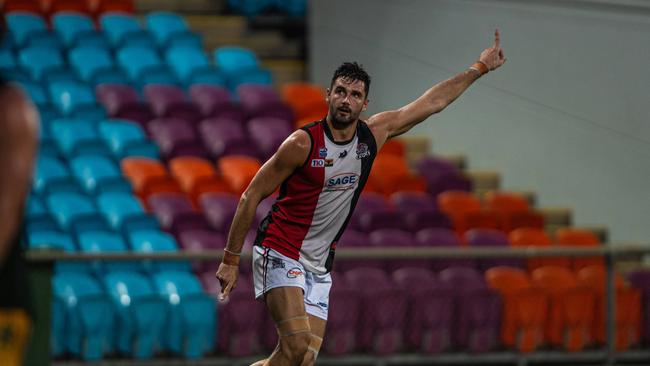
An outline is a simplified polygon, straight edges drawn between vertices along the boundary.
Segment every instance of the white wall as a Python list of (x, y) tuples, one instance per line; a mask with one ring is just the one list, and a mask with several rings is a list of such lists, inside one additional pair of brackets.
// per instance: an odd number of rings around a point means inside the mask
[(639, 6), (600, 5), (590, 1), (418, 0), (312, 0), (310, 16), (310, 63), (312, 80), (327, 87), (334, 69), (343, 61), (356, 60), (363, 64), (373, 78), (370, 94), (370, 113), (398, 107), (417, 97), (430, 86), (463, 70), (473, 62), (484, 48), (491, 45), (494, 27), (501, 29), (503, 47), (508, 61), (501, 69), (482, 78), (444, 112), (430, 118), (409, 133), (430, 135), (435, 153), (467, 153), (472, 168), (496, 169), (502, 172), (504, 189), (536, 189), (541, 206), (570, 206), (574, 208), (574, 224), (579, 225), (608, 225), (612, 241), (635, 241), (650, 243), (650, 7), (647, 2), (627, 1)]

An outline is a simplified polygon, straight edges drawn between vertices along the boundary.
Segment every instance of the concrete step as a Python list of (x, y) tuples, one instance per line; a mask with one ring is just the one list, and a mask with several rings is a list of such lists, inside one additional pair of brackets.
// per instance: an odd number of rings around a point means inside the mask
[(152, 11), (168, 11), (184, 13), (201, 13), (205, 14), (209, 13), (216, 14), (222, 13), (226, 8), (226, 4), (225, 0), (136, 0), (135, 5), (138, 12), (144, 13)]
[(488, 191), (499, 190), (501, 178), (500, 177), (500, 173), (496, 171), (486, 170), (466, 170), (465, 173), (470, 179), (473, 183), (474, 193), (479, 196), (484, 196)]
[(269, 69), (272, 73), (275, 86), (279, 89), (284, 84), (290, 82), (302, 81), (305, 80), (306, 66), (303, 61), (293, 59), (283, 60), (272, 60), (266, 59), (262, 61), (262, 66)]

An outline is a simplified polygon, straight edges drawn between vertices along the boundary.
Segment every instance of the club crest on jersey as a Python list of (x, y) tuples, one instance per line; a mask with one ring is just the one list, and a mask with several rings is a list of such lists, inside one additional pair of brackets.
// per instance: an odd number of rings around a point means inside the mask
[(359, 179), (359, 175), (355, 173), (342, 173), (332, 177), (327, 180), (325, 187), (325, 191), (331, 191), (346, 190), (355, 188)]
[(327, 153), (328, 151), (326, 147), (323, 147), (319, 149), (319, 157), (321, 158), (325, 158), (327, 157)]
[(356, 155), (357, 155), (356, 159), (361, 159), (370, 156), (370, 152), (367, 144), (363, 143), (359, 143), (357, 146), (356, 151)]

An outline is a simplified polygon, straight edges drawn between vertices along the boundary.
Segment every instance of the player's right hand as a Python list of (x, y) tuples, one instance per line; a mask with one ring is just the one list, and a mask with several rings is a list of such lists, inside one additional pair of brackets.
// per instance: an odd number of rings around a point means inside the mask
[(221, 291), (218, 296), (220, 301), (225, 301), (232, 290), (236, 287), (238, 278), (238, 274), (239, 266), (235, 265), (230, 265), (223, 263), (221, 263), (216, 273), (216, 277), (219, 281), (221, 286)]

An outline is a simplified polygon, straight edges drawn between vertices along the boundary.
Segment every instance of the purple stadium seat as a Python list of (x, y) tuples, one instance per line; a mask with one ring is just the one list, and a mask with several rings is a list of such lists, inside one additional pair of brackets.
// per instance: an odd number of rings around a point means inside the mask
[[(179, 243), (183, 250), (191, 252), (201, 252), (207, 250), (220, 250), (224, 248), (226, 243), (226, 239), (224, 235), (211, 230), (201, 229), (190, 229), (179, 232)], [(199, 273), (205, 272), (214, 275), (218, 267), (218, 261), (196, 261), (192, 263), (192, 265), (194, 272)]]
[(245, 112), (241, 106), (233, 102), (227, 89), (212, 85), (202, 84), (192, 85), (189, 91), (190, 97), (198, 107), (202, 115), (207, 118), (212, 117), (220, 117), (241, 122), (245, 121)]
[(451, 329), (453, 325), (452, 320), (454, 301), (453, 292), (451, 288), (440, 285), (431, 271), (425, 269), (408, 267), (397, 270), (392, 274), (393, 282), (407, 290), (409, 300), (408, 321), (405, 333), (405, 341), (411, 350), (429, 353), (438, 353), (447, 349), (451, 346)]
[(244, 148), (248, 153), (243, 155), (258, 157), (258, 150), (254, 145), (247, 135), (245, 130), (242, 124), (235, 120), (227, 118), (220, 117), (218, 118), (210, 118), (202, 120), (199, 124), (199, 131), (204, 144), (211, 156), (216, 159), (222, 156), (231, 155), (233, 150)]
[(650, 270), (635, 270), (628, 274), (628, 279), (633, 286), (634, 287), (640, 290), (642, 298), (641, 301), (642, 311), (642, 317), (640, 326), (642, 330), (641, 340), (641, 344), (648, 346), (650, 345)]
[(462, 267), (451, 267), (440, 272), (438, 278), (441, 283), (453, 289), (455, 293), (454, 310), (454, 330), (452, 334), (452, 343), (458, 349), (468, 349), (473, 352), (485, 352), (495, 347), (500, 333), (502, 304), (498, 295), (488, 289), (482, 274), (474, 269)]
[(362, 313), (360, 293), (357, 289), (348, 287), (343, 281), (343, 277), (332, 274), (333, 278), (333, 286), (330, 292), (328, 319), (326, 333), (323, 344), (323, 351), (330, 355), (336, 356), (348, 354), (354, 352), (357, 346), (357, 326)]
[(176, 118), (160, 118), (150, 121), (147, 125), (149, 132), (154, 140), (160, 148), (162, 155), (166, 158), (170, 159), (177, 156), (190, 156), (205, 157), (207, 154), (191, 122)]
[[(450, 229), (440, 228), (427, 228), (417, 232), (415, 236), (415, 242), (418, 247), (450, 247), (459, 248), (461, 244), (460, 240), (456, 233)], [(432, 259), (431, 261), (433, 270), (437, 272), (450, 267), (461, 267), (476, 268), (476, 262), (472, 259), (462, 259), (446, 258), (444, 259)]]
[(293, 132), (293, 127), (291, 123), (281, 119), (270, 117), (258, 117), (249, 120), (247, 124), (248, 132), (251, 137), (252, 142), (257, 146), (260, 153), (261, 160), (264, 161), (271, 157), (275, 152), (283, 141)]
[(424, 192), (396, 192), (390, 196), (390, 201), (396, 208), (402, 218), (404, 229), (414, 232), (426, 228), (451, 228), (452, 224), (449, 218), (437, 209), (437, 202), (434, 196)]
[(190, 121), (197, 121), (202, 116), (197, 106), (187, 98), (183, 90), (175, 86), (160, 84), (151, 84), (144, 87), (144, 93), (145, 97), (150, 104), (152, 109), (156, 116), (161, 117), (167, 117), (178, 118)]
[[(465, 240), (469, 246), (480, 247), (488, 246), (505, 247), (509, 247), (509, 241), (507, 235), (500, 231), (492, 229), (471, 229), (464, 234)], [(487, 259), (478, 259), (478, 266), (480, 270), (485, 271), (490, 268), (498, 266), (507, 266), (525, 269), (525, 263), (522, 259), (516, 258), (491, 258)]]
[(399, 212), (422, 211), (437, 209), (437, 201), (435, 197), (425, 192), (417, 192), (403, 191), (391, 194), (389, 200), (396, 208)]
[(146, 102), (141, 101), (136, 91), (129, 86), (118, 84), (101, 84), (96, 87), (95, 91), (98, 100), (105, 108), (110, 117), (131, 120), (135, 121), (144, 126), (146, 122), (155, 117), (149, 106)]
[(208, 225), (203, 216), (193, 208), (191, 201), (185, 195), (177, 193), (156, 193), (148, 197), (148, 205), (154, 213), (163, 228), (170, 231), (177, 236), (181, 232), (191, 229), (207, 229)]
[(403, 331), (406, 325), (407, 296), (404, 289), (392, 283), (387, 275), (381, 270), (370, 268), (356, 268), (345, 273), (345, 279), (351, 287), (360, 290), (362, 297), (362, 307), (364, 311), (361, 315), (357, 333), (357, 340), (361, 349), (382, 355), (387, 355), (401, 350), (403, 343)]
[(471, 192), (473, 188), (472, 181), (460, 173), (449, 172), (451, 173), (444, 173), (432, 179), (424, 177), (427, 180), (428, 192), (435, 196), (445, 191), (454, 190), (459, 190), (464, 191)]
[[(369, 235), (370, 244), (374, 247), (404, 247), (406, 248), (415, 246), (415, 241), (413, 235), (406, 231), (398, 229), (380, 229), (372, 231)], [(428, 259), (393, 259), (386, 262), (385, 266), (390, 271), (404, 267), (413, 267), (429, 269), (431, 261)]]
[(454, 173), (458, 173), (460, 172), (457, 166), (452, 162), (446, 159), (439, 158), (434, 156), (427, 156), (420, 160), (416, 165), (416, 169), (420, 175), (426, 177), (435, 176), (450, 172)]
[[(238, 281), (237, 288), (231, 292), (227, 303), (220, 306), (219, 311), (219, 349), (225, 351), (229, 356), (236, 357), (241, 357), (250, 356), (261, 353), (261, 343), (260, 335), (261, 325), (268, 316), (266, 313), (263, 303), (255, 300), (252, 280), (246, 276), (241, 276)], [(216, 288), (210, 290), (211, 292), (217, 294), (220, 288), (217, 283)]]
[(399, 215), (390, 205), (383, 195), (371, 192), (366, 192), (360, 196), (353, 214), (351, 218), (349, 227), (356, 230), (367, 232), (377, 229), (386, 228), (402, 229), (402, 221)]
[(292, 109), (287, 105), (283, 103), (279, 94), (273, 87), (267, 85), (255, 84), (245, 84), (238, 87), (237, 91), (241, 104), (249, 118), (260, 117), (273, 117), (285, 120), (292, 123), (295, 118)]
[(238, 197), (234, 195), (225, 193), (203, 193), (199, 199), (202, 210), (208, 222), (213, 229), (221, 233), (226, 234), (228, 233), (239, 201)]
[[(367, 268), (374, 268), (382, 270), (384, 269), (385, 265), (384, 261), (380, 259), (345, 259), (337, 258), (334, 262), (334, 269), (338, 271), (343, 272), (356, 268), (364, 267)], [(337, 243), (337, 248), (368, 248), (372, 247), (367, 234), (353, 229), (347, 229)]]

